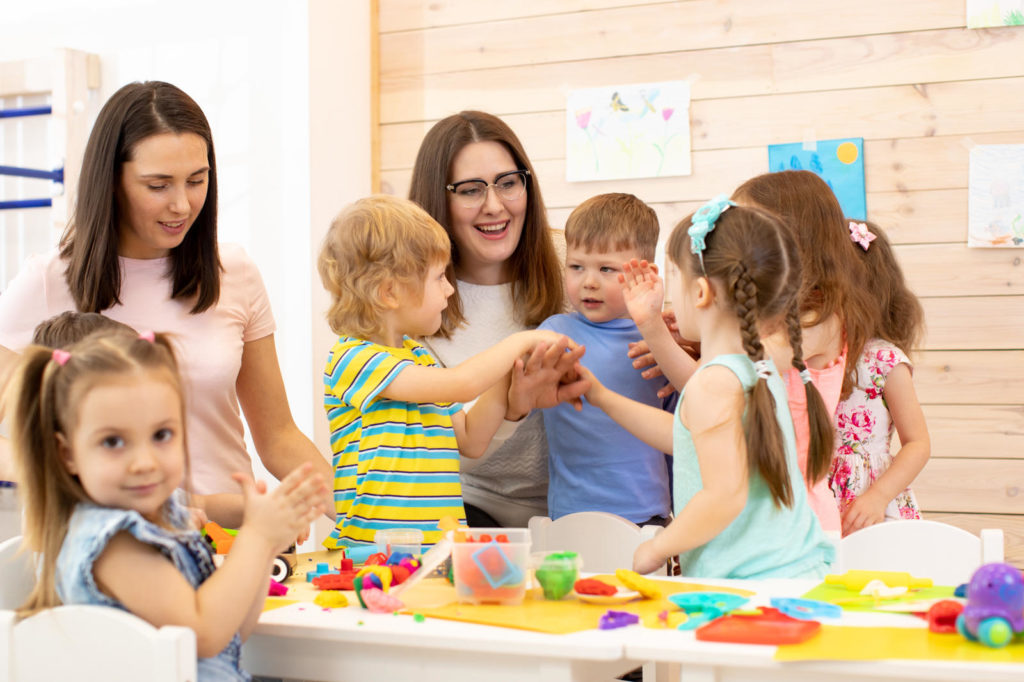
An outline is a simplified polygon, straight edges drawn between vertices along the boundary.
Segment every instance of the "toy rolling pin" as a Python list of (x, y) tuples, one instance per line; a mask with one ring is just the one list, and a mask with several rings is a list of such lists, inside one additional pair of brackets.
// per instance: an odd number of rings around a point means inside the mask
[(912, 589), (931, 587), (933, 583), (931, 579), (914, 577), (906, 572), (859, 570), (849, 570), (842, 574), (830, 574), (825, 577), (825, 584), (842, 586), (849, 590), (859, 593), (871, 580), (879, 580), (883, 582), (889, 587), (905, 587)]

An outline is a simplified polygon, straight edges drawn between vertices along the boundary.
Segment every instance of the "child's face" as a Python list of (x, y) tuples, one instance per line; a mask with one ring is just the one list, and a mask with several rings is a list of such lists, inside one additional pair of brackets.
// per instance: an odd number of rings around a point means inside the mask
[(566, 285), (569, 298), (573, 307), (593, 323), (602, 323), (618, 318), (629, 317), (618, 278), (624, 263), (634, 258), (639, 258), (637, 251), (633, 249), (605, 252), (589, 252), (578, 246), (567, 247), (566, 264)]
[(401, 333), (414, 338), (428, 336), (437, 332), (441, 325), (442, 312), (447, 306), (447, 300), (455, 291), (445, 275), (447, 263), (439, 263), (429, 267), (422, 289), (422, 298), (418, 305), (413, 303), (415, 296), (399, 309), (400, 318), (398, 326)]
[(150, 372), (123, 375), (96, 385), (80, 397), (77, 423), (70, 439), (61, 438), (61, 456), (69, 472), (77, 476), (89, 497), (99, 505), (137, 511), (147, 520), (159, 522), (161, 506), (182, 482), (185, 459), (183, 420), (178, 392), (164, 373)]

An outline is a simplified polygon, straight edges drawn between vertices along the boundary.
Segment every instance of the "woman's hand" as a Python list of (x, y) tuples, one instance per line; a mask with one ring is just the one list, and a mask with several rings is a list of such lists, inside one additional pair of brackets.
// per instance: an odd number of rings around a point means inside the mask
[(574, 367), (585, 351), (584, 347), (575, 345), (568, 337), (559, 335), (557, 341), (550, 345), (545, 342), (538, 343), (525, 359), (517, 359), (513, 367), (506, 414), (506, 420), (517, 421), (536, 408), (540, 409), (552, 407), (562, 402), (572, 402), (578, 411), (583, 408), (580, 397), (587, 388), (576, 374)]

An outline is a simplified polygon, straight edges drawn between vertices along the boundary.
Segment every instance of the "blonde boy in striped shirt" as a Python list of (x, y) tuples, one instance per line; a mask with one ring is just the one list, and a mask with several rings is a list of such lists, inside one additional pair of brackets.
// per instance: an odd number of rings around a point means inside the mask
[[(324, 374), (324, 402), (331, 432), (337, 526), (323, 543), (328, 548), (373, 544), (376, 531), (389, 528), (417, 528), (423, 531), (425, 546), (440, 540), (438, 521), (445, 516), (465, 520), (459, 476), (459, 457), (480, 458), (506, 414), (512, 369), (519, 372), (517, 406), (524, 400), (538, 407), (560, 400), (576, 399), (586, 388), (581, 381), (559, 384), (573, 377), (572, 367), (584, 351), (562, 335), (538, 330), (520, 332), (456, 366), (443, 369), (416, 339), (436, 333), (453, 288), (446, 276), (452, 246), (443, 228), (418, 206), (406, 200), (388, 196), (372, 196), (349, 206), (334, 220), (322, 246), (318, 264), (321, 281), (333, 300), (326, 319), (340, 337), (329, 353)], [(464, 410), (461, 403), (477, 399), (470, 410)]]

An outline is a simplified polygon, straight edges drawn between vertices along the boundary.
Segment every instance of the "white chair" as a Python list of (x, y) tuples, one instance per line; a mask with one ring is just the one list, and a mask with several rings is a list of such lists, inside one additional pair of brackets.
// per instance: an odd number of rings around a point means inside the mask
[(0, 543), (0, 609), (16, 609), (25, 602), (35, 582), (32, 553), (28, 552), (19, 552), (21, 544), (21, 536), (15, 536)]
[(54, 680), (79, 680), (91, 682), (134, 682), (140, 680), (159, 682), (195, 682), (197, 678), (196, 634), (190, 628), (169, 626), (158, 629), (134, 615), (111, 607), (76, 605), (51, 608), (18, 622), (14, 610), (26, 601), (35, 581), (33, 554), (19, 551), (22, 537), (18, 536), (0, 543), (0, 682), (50, 682)]
[(959, 528), (940, 522), (924, 520), (900, 520), (878, 523), (844, 537), (838, 544), (837, 562), (834, 572), (840, 573), (853, 569), (896, 571), (905, 571), (916, 577), (931, 578), (935, 585), (957, 585), (968, 582), (973, 573), (981, 564), (1004, 561), (1004, 548), (1003, 531), (999, 529), (984, 529), (979, 537)]
[(55, 680), (75, 680), (85, 682), (135, 682), (142, 680), (157, 682), (197, 682), (196, 640), (194, 631), (186, 627), (168, 626), (157, 629), (136, 616), (112, 607), (73, 605), (48, 609), (16, 623), (14, 611), (0, 611), (0, 682), (51, 682)]
[[(548, 517), (534, 517), (528, 522), (533, 552), (565, 550), (577, 552), (583, 558), (583, 567), (586, 572), (608, 573), (620, 568), (632, 569), (634, 551), (639, 544), (655, 536), (663, 527), (650, 525), (641, 527), (615, 514), (597, 511), (572, 513), (553, 521)], [(667, 569), (656, 573), (667, 574)]]

